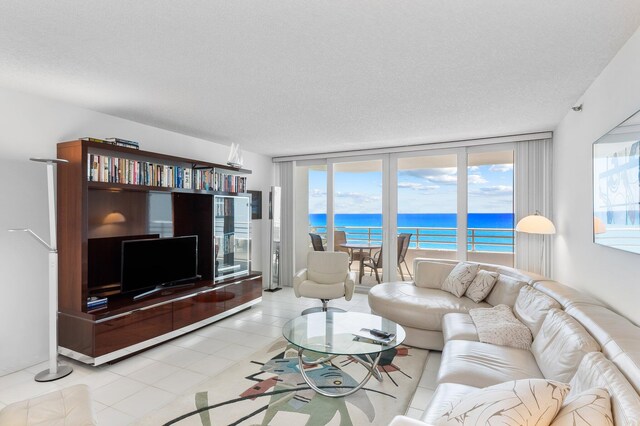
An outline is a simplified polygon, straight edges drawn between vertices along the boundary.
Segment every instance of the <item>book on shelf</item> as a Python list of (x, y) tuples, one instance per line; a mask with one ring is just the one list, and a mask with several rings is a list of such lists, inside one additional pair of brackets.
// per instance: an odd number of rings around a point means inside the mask
[(159, 164), (149, 162), (89, 153), (87, 160), (87, 181), (92, 182), (100, 182), (173, 188), (195, 189), (210, 191), (233, 192), (237, 193), (246, 192), (246, 177), (231, 175), (215, 172), (210, 169), (193, 169), (189, 167), (182, 167), (173, 165)]
[(106, 141), (113, 144), (117, 146), (125, 147), (135, 149), (139, 149), (139, 142), (119, 138), (115, 138), (111, 137), (113, 138), (106, 138), (105, 141)]
[(108, 141), (104, 139), (89, 137), (83, 137), (79, 139), (82, 141), (88, 142), (101, 143), (106, 144), (115, 145), (115, 143)]
[(388, 337), (383, 337), (378, 335), (372, 334), (370, 329), (363, 328), (358, 331), (352, 333), (358, 341), (363, 341), (369, 343), (379, 344), (383, 345), (387, 345), (394, 341), (397, 335), (391, 332)]

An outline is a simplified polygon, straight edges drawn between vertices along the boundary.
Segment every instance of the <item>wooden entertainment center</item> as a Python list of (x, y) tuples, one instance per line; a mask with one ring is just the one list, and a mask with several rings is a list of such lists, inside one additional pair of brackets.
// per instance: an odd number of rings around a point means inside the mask
[[(233, 209), (222, 215), (217, 212), (223, 204), (222, 196), (243, 201), (246, 195), (246, 175), (252, 171), (217, 164), (84, 140), (58, 143), (57, 156), (70, 162), (57, 169), (59, 280), (58, 344), (60, 353), (87, 363), (97, 365), (126, 356), (193, 330), (245, 309), (262, 301), (262, 273), (250, 270), (250, 214), (241, 238), (230, 239), (223, 244), (214, 236), (217, 227), (228, 233), (230, 224), (217, 225), (218, 220), (233, 219)], [(131, 293), (122, 294), (120, 283), (120, 244), (123, 239), (191, 236), (198, 235), (197, 252), (198, 273), (202, 278), (187, 287), (167, 288), (146, 298), (134, 301)], [(227, 278), (218, 272), (218, 261), (234, 260), (228, 251), (237, 246), (246, 254), (243, 269)], [(107, 298), (106, 306), (88, 309), (87, 302), (90, 297)]]

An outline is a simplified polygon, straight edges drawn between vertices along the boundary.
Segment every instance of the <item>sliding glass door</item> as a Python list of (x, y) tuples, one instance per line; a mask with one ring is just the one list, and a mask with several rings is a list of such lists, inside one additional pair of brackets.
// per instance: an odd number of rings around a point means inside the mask
[(408, 244), (403, 242), (398, 244), (396, 257), (400, 279), (410, 279), (413, 273), (413, 259), (420, 257), (456, 259), (458, 236), (458, 187), (457, 152), (443, 155), (400, 156), (397, 160), (397, 209), (396, 220), (398, 236), (409, 239)]
[(468, 201), (467, 205), (468, 225), (468, 236), (467, 259), (471, 261), (513, 266), (514, 262), (514, 199), (513, 195), (514, 179), (514, 152), (512, 148), (507, 150), (484, 150), (468, 153)]
[(313, 249), (308, 233), (317, 233), (323, 239), (323, 249), (349, 252), (352, 270), (358, 273), (360, 285), (373, 286), (379, 281), (410, 280), (413, 276), (413, 260), (418, 257), (465, 260), (512, 266), (514, 246), (514, 158), (512, 144), (431, 150), (346, 158), (330, 158), (319, 164), (298, 164), (296, 175), (296, 193), (299, 200), (296, 204), (296, 266), (303, 266), (308, 251)]
[(351, 269), (357, 272), (359, 284), (370, 286), (382, 280), (382, 258), (384, 217), (383, 200), (383, 158), (369, 158), (365, 160), (351, 161), (336, 161), (331, 163), (333, 171), (333, 203), (332, 207), (333, 215), (333, 251), (343, 251), (349, 254), (351, 262)]

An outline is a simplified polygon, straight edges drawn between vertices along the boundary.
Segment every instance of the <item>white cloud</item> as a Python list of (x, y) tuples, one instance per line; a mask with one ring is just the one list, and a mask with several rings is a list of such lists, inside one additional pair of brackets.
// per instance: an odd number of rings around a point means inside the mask
[(309, 197), (326, 197), (326, 191), (321, 190), (317, 188), (313, 188), (309, 194)]
[(480, 193), (483, 194), (489, 195), (496, 194), (510, 194), (513, 192), (513, 188), (511, 186), (501, 185), (497, 185), (495, 186), (485, 187), (479, 188)]
[(439, 188), (439, 186), (435, 185), (425, 185), (421, 183), (413, 182), (399, 182), (398, 184), (398, 188), (406, 188), (414, 190), (418, 190), (429, 191), (434, 190)]
[(481, 169), (477, 166), (470, 166), (469, 168), (468, 166), (468, 171), (471, 172), (476, 172), (480, 170)]
[(492, 172), (507, 172), (513, 170), (513, 164), (494, 164), (488, 169)]
[(456, 184), (457, 182), (457, 175), (450, 175), (444, 174), (442, 175), (432, 176), (426, 179), (430, 181), (430, 182), (439, 183), (447, 185)]
[(433, 183), (437, 183), (449, 185), (457, 183), (457, 169), (453, 166), (448, 168), (417, 169), (400, 171), (402, 176), (423, 179)]
[(483, 178), (480, 174), (471, 174), (469, 175), (468, 176), (468, 183), (471, 184), (482, 184), (487, 183), (487, 180)]

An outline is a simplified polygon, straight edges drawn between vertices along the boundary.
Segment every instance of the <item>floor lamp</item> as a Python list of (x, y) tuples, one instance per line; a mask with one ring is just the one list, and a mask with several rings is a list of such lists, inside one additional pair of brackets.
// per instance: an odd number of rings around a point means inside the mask
[(544, 274), (543, 262), (545, 246), (545, 235), (556, 234), (556, 229), (553, 223), (547, 218), (543, 216), (537, 210), (534, 215), (527, 216), (519, 221), (516, 226), (516, 231), (525, 233), (542, 235), (542, 243), (540, 261), (540, 273)]
[(44, 382), (53, 381), (64, 377), (70, 374), (73, 370), (71, 366), (58, 363), (57, 323), (58, 301), (58, 260), (56, 228), (56, 212), (54, 182), (54, 166), (58, 164), (68, 163), (68, 160), (60, 159), (29, 158), (31, 161), (45, 163), (47, 168), (48, 194), (50, 237), (50, 243), (48, 243), (30, 229), (12, 229), (8, 232), (26, 232), (44, 246), (49, 251), (49, 313), (49, 368), (37, 374), (34, 379), (38, 382)]

